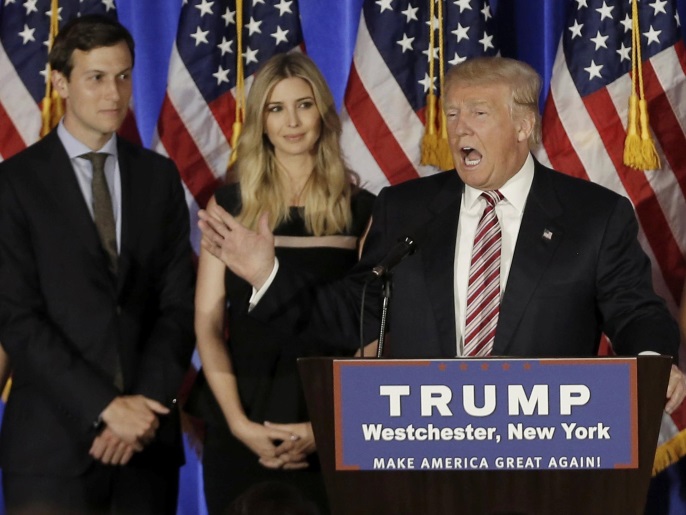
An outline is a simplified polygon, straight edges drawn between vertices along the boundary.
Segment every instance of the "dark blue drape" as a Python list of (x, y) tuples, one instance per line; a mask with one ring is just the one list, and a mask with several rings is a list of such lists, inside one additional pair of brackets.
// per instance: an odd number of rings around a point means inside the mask
[[(150, 144), (166, 85), (167, 65), (175, 35), (182, 0), (117, 0), (120, 20), (132, 31), (137, 44), (137, 58), (134, 80), (135, 107), (141, 135), (145, 144)], [(571, 0), (492, 0), (491, 4), (497, 21), (502, 54), (524, 60), (536, 68), (544, 80), (543, 97), (547, 94), (550, 77), (559, 39), (564, 27), (567, 6)], [(342, 102), (353, 52), (361, 7), (364, 0), (299, 0), (306, 50), (320, 66), (330, 85), (338, 105)], [(686, 0), (677, 0), (680, 18), (686, 21)], [(682, 26), (682, 30), (686, 35), (686, 27)]]

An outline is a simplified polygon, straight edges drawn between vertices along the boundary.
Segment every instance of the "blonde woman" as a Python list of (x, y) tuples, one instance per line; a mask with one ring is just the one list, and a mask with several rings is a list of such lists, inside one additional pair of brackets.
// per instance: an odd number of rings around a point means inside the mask
[[(314, 285), (342, 277), (357, 259), (357, 246), (371, 215), (373, 195), (358, 187), (356, 176), (346, 168), (340, 153), (340, 123), (329, 88), (313, 61), (301, 53), (274, 55), (258, 72), (247, 99), (245, 123), (238, 147), (238, 160), (234, 168), (238, 182), (219, 188), (209, 205), (219, 204), (250, 228), (266, 222), (276, 236), (276, 251), (281, 268), (305, 270)], [(308, 347), (308, 355), (324, 354), (326, 335), (322, 335), (322, 344), (301, 342), (249, 317), (247, 310), (252, 288), (208, 252), (201, 250), (197, 283), (195, 326), (205, 382), (197, 385), (193, 397), (203, 406), (207, 429), (203, 460), (206, 497), (209, 513), (222, 513), (233, 500), (252, 485), (269, 480), (290, 482), (325, 511), (326, 499), (315, 450), (315, 444), (298, 378), (296, 359), (303, 354), (290, 349)]]

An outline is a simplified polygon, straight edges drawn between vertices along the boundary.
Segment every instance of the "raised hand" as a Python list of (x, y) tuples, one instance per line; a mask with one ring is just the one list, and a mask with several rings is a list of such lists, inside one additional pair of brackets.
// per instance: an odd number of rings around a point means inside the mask
[(198, 226), (201, 230), (203, 235), (201, 242), (202, 247), (219, 259), (236, 274), (258, 289), (266, 282), (274, 267), (274, 238), (268, 223), (268, 214), (264, 213), (259, 220), (257, 230), (253, 231), (244, 226), (215, 202), (211, 202), (206, 209), (199, 212), (199, 219)]

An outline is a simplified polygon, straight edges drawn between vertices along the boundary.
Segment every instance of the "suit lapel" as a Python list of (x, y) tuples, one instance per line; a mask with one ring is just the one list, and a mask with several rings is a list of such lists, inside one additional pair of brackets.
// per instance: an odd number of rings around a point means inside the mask
[(493, 353), (495, 355), (506, 355), (519, 322), (528, 305), (530, 299), (564, 235), (563, 230), (557, 219), (563, 213), (551, 181), (551, 172), (536, 162), (534, 179), (526, 204), (504, 295), (502, 299)]
[(71, 228), (77, 242), (83, 245), (96, 263), (107, 269), (107, 257), (101, 245), (99, 237), (70, 160), (55, 131), (47, 135), (43, 140), (48, 148), (46, 169), (51, 172), (44, 174), (48, 190), (61, 211), (66, 217), (64, 225)]
[(451, 172), (443, 172), (452, 175), (428, 208), (435, 216), (427, 222), (427, 234), (421, 246), (426, 250), (422, 254), (424, 274), (432, 310), (436, 320), (442, 356), (456, 356), (456, 332), (454, 292), (454, 267), (456, 236), (463, 188), (464, 186), (455, 171)]
[(73, 225), (82, 237), (89, 235), (97, 237), (97, 234), (70, 160), (65, 150), (54, 131), (45, 137), (45, 142), (50, 150), (47, 162), (51, 164), (45, 169), (52, 172), (45, 174), (48, 189), (63, 212), (70, 217)]
[(137, 237), (137, 233), (134, 213), (137, 202), (136, 194), (142, 194), (141, 188), (137, 188), (135, 182), (135, 178), (131, 156), (131, 152), (125, 147), (125, 143), (118, 137), (118, 162), (120, 171), (121, 189), (121, 237), (119, 261), (119, 269), (117, 287), (118, 293), (121, 292), (131, 265), (131, 258), (132, 248)]

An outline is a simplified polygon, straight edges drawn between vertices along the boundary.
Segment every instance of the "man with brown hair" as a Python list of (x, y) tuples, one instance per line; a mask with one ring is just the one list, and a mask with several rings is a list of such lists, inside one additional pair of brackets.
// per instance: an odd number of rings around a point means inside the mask
[(9, 513), (175, 513), (178, 488), (178, 468), (183, 460), (176, 396), (193, 351), (193, 268), (189, 238), (188, 213), (178, 172), (170, 160), (121, 139), (114, 134), (125, 118), (131, 95), (131, 74), (134, 62), (134, 42), (126, 29), (108, 17), (91, 15), (68, 22), (56, 38), (50, 54), (53, 87), (65, 101), (65, 115), (58, 127), (39, 142), (0, 164), (0, 341), (13, 362), (13, 387), (4, 415), (0, 444), (4, 495)]

